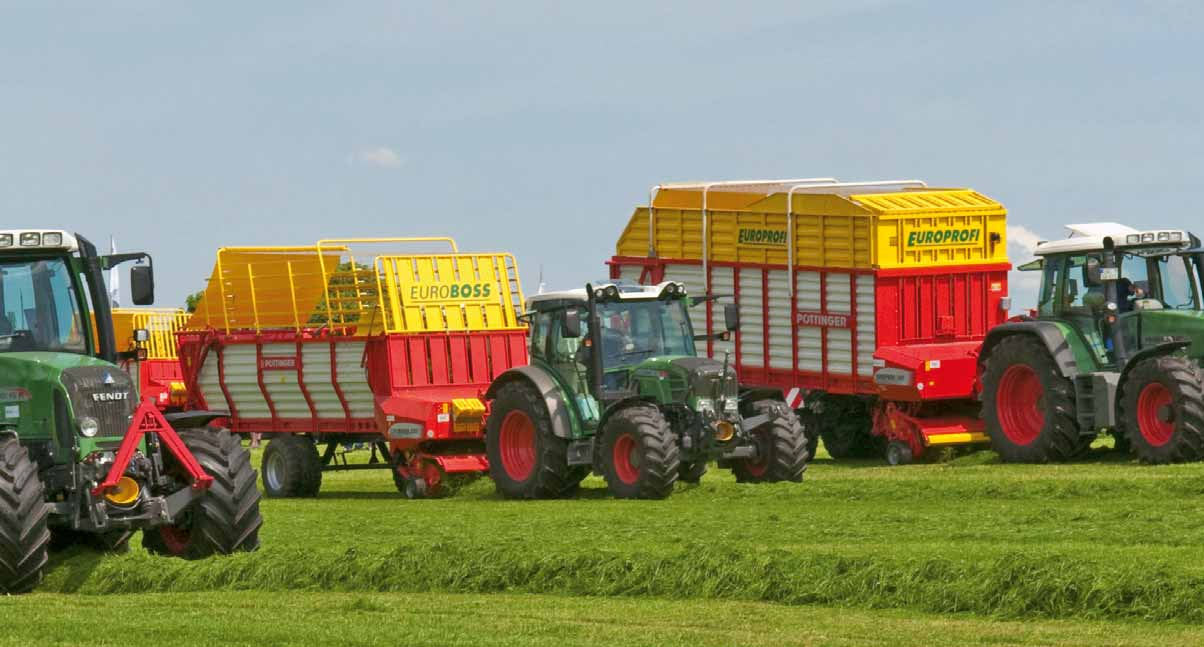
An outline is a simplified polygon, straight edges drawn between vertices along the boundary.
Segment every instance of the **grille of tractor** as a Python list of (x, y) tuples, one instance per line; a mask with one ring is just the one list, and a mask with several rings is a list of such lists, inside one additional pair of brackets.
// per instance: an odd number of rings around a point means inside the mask
[[(107, 367), (78, 367), (63, 370), (62, 382), (69, 396), (77, 420), (82, 417), (91, 417), (97, 420), (100, 431), (98, 436), (124, 436), (136, 404), (132, 384), (128, 375), (120, 369)], [(112, 399), (117, 394), (124, 394), (124, 399)]]

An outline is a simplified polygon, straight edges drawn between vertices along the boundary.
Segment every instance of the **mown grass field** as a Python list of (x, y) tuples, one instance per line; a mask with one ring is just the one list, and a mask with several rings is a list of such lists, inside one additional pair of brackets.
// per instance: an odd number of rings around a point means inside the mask
[[(500, 501), (486, 479), (445, 500), (407, 501), (395, 492), (386, 472), (327, 473), (320, 499), (265, 501), (261, 552), (195, 563), (153, 558), (138, 549), (122, 557), (74, 551), (59, 554), (40, 594), (0, 601), (0, 626), (0, 644), (30, 644), (85, 605), (127, 644), (150, 644), (158, 631), (185, 630), (201, 642), (331, 644), (383, 644), (409, 640), (418, 644), (926, 644), (980, 642), (1003, 644), (1200, 644), (1204, 633), (1204, 465), (1147, 467), (1104, 453), (1071, 465), (1035, 466), (999, 465), (986, 451), (947, 462), (890, 468), (869, 462), (814, 461), (804, 484), (740, 485), (725, 472), (711, 471), (700, 486), (681, 486), (670, 500), (657, 502), (611, 500), (599, 479), (588, 479), (578, 500), (524, 502)], [(140, 629), (135, 610), (162, 608)], [(83, 626), (78, 634), (62, 633), (61, 645), (94, 635)], [(271, 639), (253, 641), (254, 630)]]

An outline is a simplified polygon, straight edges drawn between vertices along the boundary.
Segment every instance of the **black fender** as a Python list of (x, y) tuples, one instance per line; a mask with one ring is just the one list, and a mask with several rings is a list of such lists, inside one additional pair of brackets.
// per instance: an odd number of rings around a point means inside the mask
[(230, 412), (222, 410), (191, 410), (193, 411), (174, 412), (164, 414), (164, 418), (173, 429), (193, 429), (203, 427), (207, 425), (215, 419), (230, 417)]
[(509, 369), (495, 378), (486, 392), (485, 397), (490, 400), (494, 399), (501, 387), (514, 382), (526, 383), (537, 391), (542, 397), (552, 422), (553, 432), (558, 438), (571, 439), (572, 430), (570, 405), (564, 401), (562, 389), (546, 371), (533, 365), (526, 365)]
[(1015, 335), (1027, 335), (1035, 338), (1044, 344), (1064, 377), (1073, 379), (1080, 371), (1070, 346), (1065, 336), (1057, 326), (1050, 322), (1035, 320), (1029, 321), (1004, 323), (990, 330), (983, 342), (978, 360), (980, 371), (996, 345), (1005, 338)]
[(1125, 365), (1122, 370), (1118, 382), (1119, 388), (1123, 389), (1128, 374), (1135, 365), (1141, 361), (1147, 359), (1172, 354), (1191, 345), (1191, 341), (1176, 341), (1172, 342), (1167, 342), (1143, 349), (1126, 360)]

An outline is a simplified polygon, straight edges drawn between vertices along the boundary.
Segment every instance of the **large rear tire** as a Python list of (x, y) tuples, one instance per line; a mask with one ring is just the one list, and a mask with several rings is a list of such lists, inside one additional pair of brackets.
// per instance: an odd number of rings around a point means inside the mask
[(264, 493), (272, 498), (315, 497), (320, 491), (322, 480), (322, 463), (315, 444), (308, 437), (289, 434), (274, 435), (263, 454), (261, 468)]
[(1063, 377), (1046, 347), (1035, 338), (1025, 335), (1016, 335), (1001, 340), (987, 357), (983, 377), (983, 417), (992, 447), (1005, 462), (1039, 463), (1068, 460), (1084, 452), (1090, 444), (1091, 437), (1081, 436), (1077, 421), (1074, 389), (1071, 380)]
[(567, 460), (567, 441), (555, 435), (551, 418), (541, 396), (534, 388), (523, 382), (512, 382), (501, 387), (493, 403), (486, 427), (486, 449), (490, 474), (499, 492), (506, 498), (525, 499), (540, 499), (559, 498), (573, 493), (588, 471), (583, 467), (569, 467)]
[(1184, 358), (1172, 356), (1164, 356), (1142, 360), (1129, 371), (1120, 393), (1121, 418), (1126, 440), (1137, 457), (1144, 463), (1158, 464), (1197, 461), (1204, 457), (1204, 392), (1201, 385), (1201, 373), (1194, 363)]
[(0, 437), (0, 594), (17, 594), (29, 592), (41, 582), (47, 562), (51, 534), (48, 528), (48, 508), (45, 502), (43, 485), (38, 475), (37, 466), (29, 458), (27, 450), (13, 437)]
[(773, 413), (779, 414), (772, 421), (751, 432), (758, 446), (758, 457), (754, 459), (737, 460), (732, 462), (732, 470), (738, 482), (745, 483), (780, 482), (801, 482), (810, 456), (807, 449), (808, 443), (802, 426), (796, 415), (783, 404), (769, 399), (752, 403), (754, 415)]
[(658, 408), (650, 404), (634, 404), (618, 411), (607, 420), (602, 433), (600, 450), (603, 475), (612, 494), (618, 498), (663, 499), (670, 495), (679, 476), (680, 458), (678, 443), (668, 423)]
[[(251, 465), (249, 454), (236, 437), (224, 430), (184, 430), (178, 435), (207, 474), (213, 477), (213, 483), (173, 524), (147, 529), (143, 535), (143, 545), (149, 552), (193, 560), (214, 555), (256, 550), (260, 543), (258, 534), (263, 522), (259, 508), (260, 494), (255, 484), (256, 474)], [(182, 471), (170, 456), (164, 457), (172, 465), (170, 469), (178, 474)]]

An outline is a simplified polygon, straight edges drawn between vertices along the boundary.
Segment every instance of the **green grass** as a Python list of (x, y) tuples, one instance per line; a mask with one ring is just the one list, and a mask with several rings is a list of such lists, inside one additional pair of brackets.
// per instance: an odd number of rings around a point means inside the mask
[(891, 611), (869, 611), (742, 602), (518, 595), (291, 593), (220, 593), (127, 595), (97, 598), (38, 593), (24, 598), (0, 598), (0, 647), (76, 645), (127, 647), (190, 644), (257, 647), (265, 645), (474, 645), (496, 646), (527, 645), (557, 647), (577, 645), (722, 646), (860, 645), (925, 646), (979, 644), (1002, 645), (1198, 645), (1204, 638), (1201, 627), (1133, 622), (1048, 621), (1000, 622), (965, 616), (939, 616)]
[(945, 463), (889, 468), (874, 462), (815, 461), (804, 484), (737, 485), (728, 473), (712, 470), (698, 487), (683, 486), (667, 501), (616, 501), (606, 496), (601, 480), (588, 479), (578, 500), (521, 502), (499, 500), (488, 481), (479, 481), (448, 500), (407, 501), (395, 492), (387, 472), (327, 473), (321, 498), (314, 500), (272, 500), (264, 503), (263, 549), (259, 553), (193, 563), (153, 558), (141, 551), (113, 558), (73, 550), (58, 556), (43, 590), (65, 593), (201, 592), (213, 590), (484, 593), (520, 593), (774, 603), (933, 613), (968, 613), (995, 619), (1149, 620), (1204, 624), (1204, 510), (1204, 464), (1152, 468), (1100, 455), (1076, 464), (1048, 466), (999, 465), (985, 452)]

